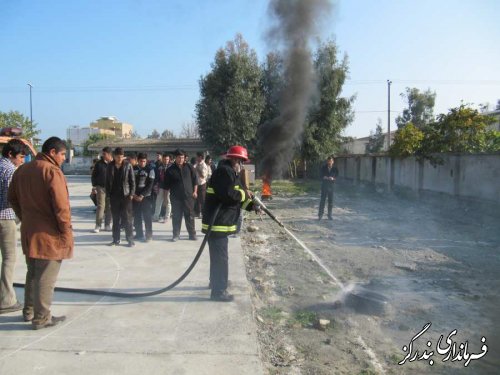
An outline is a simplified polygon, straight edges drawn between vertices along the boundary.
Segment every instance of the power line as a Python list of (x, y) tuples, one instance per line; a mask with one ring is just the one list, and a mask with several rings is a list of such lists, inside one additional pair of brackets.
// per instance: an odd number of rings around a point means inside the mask
[[(355, 113), (387, 113), (387, 110), (354, 110)], [(389, 112), (394, 113), (400, 113), (401, 111), (392, 110)]]
[[(187, 84), (182, 85), (161, 85), (127, 86), (37, 86), (36, 91), (39, 92), (55, 93), (72, 92), (78, 93), (79, 92), (125, 92), (148, 91), (174, 91), (198, 89), (198, 85)], [(24, 89), (20, 87), (0, 87), (0, 92), (24, 92)]]
[[(198, 84), (181, 84), (175, 85), (162, 84), (158, 85), (119, 86), (37, 86), (36, 91), (40, 93), (63, 93), (96, 92), (128, 92), (151, 91), (178, 91), (199, 89)], [(425, 84), (448, 85), (500, 85), (500, 80), (434, 80), (430, 79), (426, 80), (412, 79), (395, 79), (391, 81), (397, 84)], [(386, 85), (386, 80), (378, 79), (364, 80), (348, 80), (343, 84), (347, 86), (354, 85)], [(6, 93), (25, 92), (25, 88), (21, 86), (0, 86), (0, 92)]]
[[(421, 79), (423, 80), (415, 79), (395, 79), (391, 82), (402, 84), (425, 84), (448, 85), (500, 85), (500, 80), (443, 80)], [(386, 80), (349, 80), (344, 83), (346, 85), (386, 85)]]

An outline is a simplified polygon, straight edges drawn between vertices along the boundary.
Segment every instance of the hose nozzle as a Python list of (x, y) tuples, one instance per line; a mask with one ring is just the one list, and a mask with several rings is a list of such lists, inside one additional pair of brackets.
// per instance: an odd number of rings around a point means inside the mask
[(254, 206), (256, 206), (256, 210), (258, 210), (257, 207), (261, 209), (263, 211), (272, 219), (279, 225), (284, 228), (284, 224), (274, 216), (264, 204), (257, 196), (254, 196), (253, 201)]

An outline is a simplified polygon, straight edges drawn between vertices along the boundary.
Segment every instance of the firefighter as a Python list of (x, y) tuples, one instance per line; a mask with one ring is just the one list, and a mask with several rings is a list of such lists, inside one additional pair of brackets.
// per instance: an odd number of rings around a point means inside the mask
[(251, 193), (242, 189), (239, 177), (242, 162), (248, 160), (248, 153), (246, 148), (237, 145), (229, 148), (224, 160), (219, 163), (208, 184), (202, 219), (202, 231), (206, 234), (219, 205), (220, 209), (215, 217), (208, 241), (210, 256), (210, 274), (211, 300), (225, 302), (230, 302), (235, 298), (227, 292), (228, 272), (228, 236), (236, 232), (240, 209), (252, 210), (253, 206)]

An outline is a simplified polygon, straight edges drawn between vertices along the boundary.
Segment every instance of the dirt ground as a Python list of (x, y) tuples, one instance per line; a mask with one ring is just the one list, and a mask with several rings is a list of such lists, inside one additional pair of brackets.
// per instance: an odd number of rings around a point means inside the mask
[[(384, 192), (340, 182), (334, 195), (334, 220), (316, 220), (320, 193), (296, 195), (275, 189), (267, 207), (311, 250), (317, 255), (342, 285), (337, 284), (282, 228), (266, 216), (261, 220), (254, 214), (247, 214), (242, 235), (248, 278), (253, 286), (253, 299), (263, 359), (270, 374), (498, 374), (500, 366), (500, 298), (500, 212), (495, 205), (460, 201), (451, 197), (434, 195), (419, 198)], [(419, 352), (418, 359), (399, 365), (408, 353), (405, 348), (428, 322), (432, 325), (418, 338), (413, 340), (411, 353)], [(456, 355), (467, 341), (468, 352), (479, 356), (467, 365)], [(438, 353), (436, 347), (441, 334), (443, 338), (440, 349), (449, 349), (449, 353)], [(481, 359), (483, 339), (488, 351)], [(434, 353), (426, 359), (422, 358), (425, 351)], [(456, 335), (448, 335), (456, 329)]]

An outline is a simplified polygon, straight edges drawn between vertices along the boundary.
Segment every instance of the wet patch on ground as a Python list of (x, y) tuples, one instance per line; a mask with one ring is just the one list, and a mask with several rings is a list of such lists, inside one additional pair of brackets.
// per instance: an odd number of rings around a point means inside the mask
[[(420, 374), (493, 373), (500, 365), (496, 353), (500, 352), (498, 323), (500, 275), (500, 218), (495, 207), (456, 200), (448, 197), (428, 197), (419, 200), (378, 193), (365, 189), (340, 186), (335, 195), (334, 220), (317, 220), (318, 197), (314, 195), (282, 196), (276, 190), (268, 208), (302, 241), (310, 248), (346, 287), (343, 291), (287, 233), (268, 218), (256, 219), (253, 214), (247, 215), (246, 224), (259, 227), (257, 232), (242, 231), (242, 243), (246, 256), (247, 275), (253, 287), (253, 298), (263, 357), (271, 374)], [(446, 337), (455, 328), (458, 332), (452, 339), (458, 343), (469, 341), (469, 352), (481, 353), (481, 336), (486, 337), (489, 350), (486, 356), (464, 367), (464, 361), (442, 362), (443, 357), (435, 354), (433, 366), (424, 360), (398, 365), (405, 355), (402, 349), (430, 321), (431, 327), (415, 344), (422, 353), (430, 340), (434, 349), (440, 334)]]

